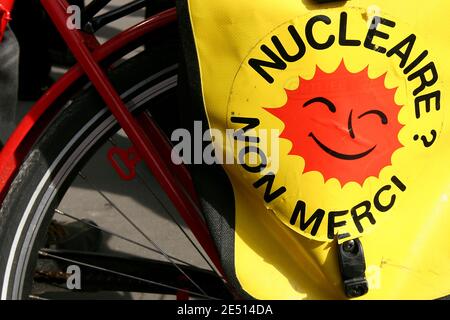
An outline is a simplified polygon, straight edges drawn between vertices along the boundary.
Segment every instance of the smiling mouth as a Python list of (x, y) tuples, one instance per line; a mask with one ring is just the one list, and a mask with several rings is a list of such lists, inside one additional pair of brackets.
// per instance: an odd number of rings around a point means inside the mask
[(309, 135), (316, 143), (322, 150), (334, 157), (344, 160), (356, 160), (364, 157), (371, 153), (376, 147), (376, 145), (370, 149), (364, 152), (357, 154), (345, 154), (337, 152), (329, 148), (316, 138), (312, 131)]

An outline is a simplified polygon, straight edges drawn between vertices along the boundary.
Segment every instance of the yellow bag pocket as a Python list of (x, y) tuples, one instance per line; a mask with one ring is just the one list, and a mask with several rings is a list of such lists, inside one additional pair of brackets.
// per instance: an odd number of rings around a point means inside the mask
[(450, 136), (448, 104), (450, 67), (449, 13), (450, 5), (447, 1), (371, 1), (359, 0), (324, 3), (303, 0), (215, 1), (179, 0), (181, 20), (186, 22), (183, 37), (194, 41), (185, 46), (190, 74), (201, 80), (195, 88), (211, 128), (217, 129), (231, 139), (216, 139), (214, 144), (232, 187), (234, 198), (231, 253), (233, 257), (232, 275), (246, 293), (257, 298), (295, 299), (310, 298), (344, 298), (338, 261), (337, 243), (359, 238), (363, 246), (369, 291), (365, 298), (438, 298), (450, 293), (450, 243), (448, 233), (450, 226)]

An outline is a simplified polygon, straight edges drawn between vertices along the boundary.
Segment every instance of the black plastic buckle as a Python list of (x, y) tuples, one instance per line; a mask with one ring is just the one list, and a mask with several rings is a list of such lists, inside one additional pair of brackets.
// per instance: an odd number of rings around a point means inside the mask
[(368, 292), (368, 283), (365, 277), (366, 266), (363, 248), (360, 239), (353, 239), (345, 242), (339, 245), (338, 248), (339, 263), (341, 274), (343, 281), (345, 294), (350, 298), (355, 298), (364, 295)]

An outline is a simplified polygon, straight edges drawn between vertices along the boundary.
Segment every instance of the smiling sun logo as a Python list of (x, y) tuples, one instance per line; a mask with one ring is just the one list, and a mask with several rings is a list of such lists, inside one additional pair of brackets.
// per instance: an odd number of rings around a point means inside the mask
[(284, 122), (285, 126), (280, 137), (292, 141), (292, 148), (288, 154), (301, 156), (305, 162), (304, 173), (312, 171), (320, 172), (326, 180), (335, 178), (343, 185), (349, 182), (356, 182), (362, 185), (369, 176), (377, 177), (382, 169), (391, 164), (391, 155), (402, 146), (397, 137), (402, 126), (397, 119), (401, 107), (395, 103), (395, 95), (397, 88), (385, 88), (385, 75), (373, 79), (369, 78), (367, 68), (357, 73), (348, 72), (343, 61), (333, 73), (326, 73), (317, 66), (314, 77), (310, 80), (300, 78), (300, 86), (294, 90), (286, 90), (288, 99), (286, 104), (279, 108), (264, 108), (269, 112)]

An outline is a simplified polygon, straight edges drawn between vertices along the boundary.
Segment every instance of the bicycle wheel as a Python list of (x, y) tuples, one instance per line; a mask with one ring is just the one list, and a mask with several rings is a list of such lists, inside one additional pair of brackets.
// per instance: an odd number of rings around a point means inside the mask
[[(172, 206), (168, 205), (161, 190), (155, 187), (155, 181), (143, 166), (137, 166), (137, 176), (132, 182), (122, 181), (108, 163), (106, 155), (111, 148), (126, 148), (132, 145), (93, 88), (88, 87), (57, 116), (30, 151), (13, 182), (0, 210), (0, 289), (2, 299), (154, 298), (158, 298), (174, 295), (179, 297), (220, 298), (230, 297), (223, 280), (214, 269)], [(172, 33), (161, 37), (161, 42), (152, 42), (150, 48), (118, 66), (110, 72), (110, 77), (126, 103), (135, 114), (150, 113), (167, 133), (176, 126), (177, 86), (177, 41)], [(190, 246), (180, 244), (182, 240)]]

